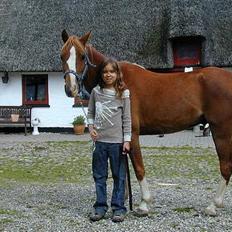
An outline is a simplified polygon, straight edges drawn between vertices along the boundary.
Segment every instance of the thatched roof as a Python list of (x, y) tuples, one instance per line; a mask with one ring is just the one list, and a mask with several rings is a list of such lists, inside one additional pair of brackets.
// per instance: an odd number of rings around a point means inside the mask
[(152, 0), (143, 1), (137, 0), (132, 1), (128, 0), (99, 0), (95, 1), (91, 0), (48, 0), (1, 0), (0, 5), (0, 71), (60, 71), (61, 67), (59, 55), (62, 44), (61, 35), (62, 30), (65, 29), (71, 34), (81, 35), (90, 30), (92, 31), (91, 44), (106, 55), (113, 56), (121, 60), (127, 60), (132, 62), (136, 62), (149, 68), (172, 68), (171, 39), (180, 36), (200, 36), (204, 39), (203, 48), (203, 65), (232, 66), (232, 1), (230, 0)]

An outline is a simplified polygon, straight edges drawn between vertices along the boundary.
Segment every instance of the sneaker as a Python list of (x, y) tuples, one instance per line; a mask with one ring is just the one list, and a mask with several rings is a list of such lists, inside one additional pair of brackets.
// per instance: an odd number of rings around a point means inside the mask
[(114, 214), (112, 218), (112, 222), (116, 222), (115, 223), (119, 222), (123, 222), (125, 217), (125, 214)]
[(89, 216), (90, 221), (95, 222), (100, 220), (104, 218), (105, 215), (103, 214), (98, 214), (96, 213)]

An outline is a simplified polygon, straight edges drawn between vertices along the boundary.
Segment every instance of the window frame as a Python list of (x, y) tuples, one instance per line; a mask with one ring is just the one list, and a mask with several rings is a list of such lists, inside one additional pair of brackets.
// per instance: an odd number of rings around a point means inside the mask
[[(49, 106), (49, 101), (48, 84), (48, 75), (46, 74), (23, 74), (22, 77), (22, 100), (24, 105), (37, 106)], [(28, 100), (26, 98), (26, 84), (27, 78), (31, 78), (29, 77), (38, 78), (44, 78), (45, 80), (45, 100), (32, 100), (34, 101)]]
[[(193, 67), (199, 66), (201, 65), (202, 49), (202, 39), (198, 37), (181, 37), (173, 39), (172, 44), (173, 58), (174, 68), (190, 66)], [(193, 57), (181, 57), (179, 54), (181, 49), (189, 50), (193, 50), (191, 52), (195, 53), (195, 56)]]

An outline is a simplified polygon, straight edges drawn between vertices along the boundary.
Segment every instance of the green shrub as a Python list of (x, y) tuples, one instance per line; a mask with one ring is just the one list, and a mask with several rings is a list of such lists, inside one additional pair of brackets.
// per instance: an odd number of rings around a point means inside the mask
[(85, 117), (81, 115), (77, 116), (76, 116), (73, 121), (72, 124), (73, 125), (85, 125)]

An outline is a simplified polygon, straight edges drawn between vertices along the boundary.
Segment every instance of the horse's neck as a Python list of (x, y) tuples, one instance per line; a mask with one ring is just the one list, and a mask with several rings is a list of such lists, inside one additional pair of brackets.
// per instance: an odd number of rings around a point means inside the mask
[(98, 66), (99, 65), (104, 61), (106, 57), (101, 53), (95, 49), (95, 48), (90, 45), (87, 45), (87, 50), (89, 55), (90, 61), (94, 64)]
[(97, 75), (99, 70), (98, 71), (99, 66), (106, 58), (102, 53), (98, 52), (95, 48), (90, 45), (87, 45), (87, 50), (89, 58), (92, 64), (96, 65), (96, 67), (89, 70), (88, 79), (86, 83), (86, 87), (88, 91), (91, 91), (94, 86), (95, 88), (96, 83), (97, 83), (95, 79)]

